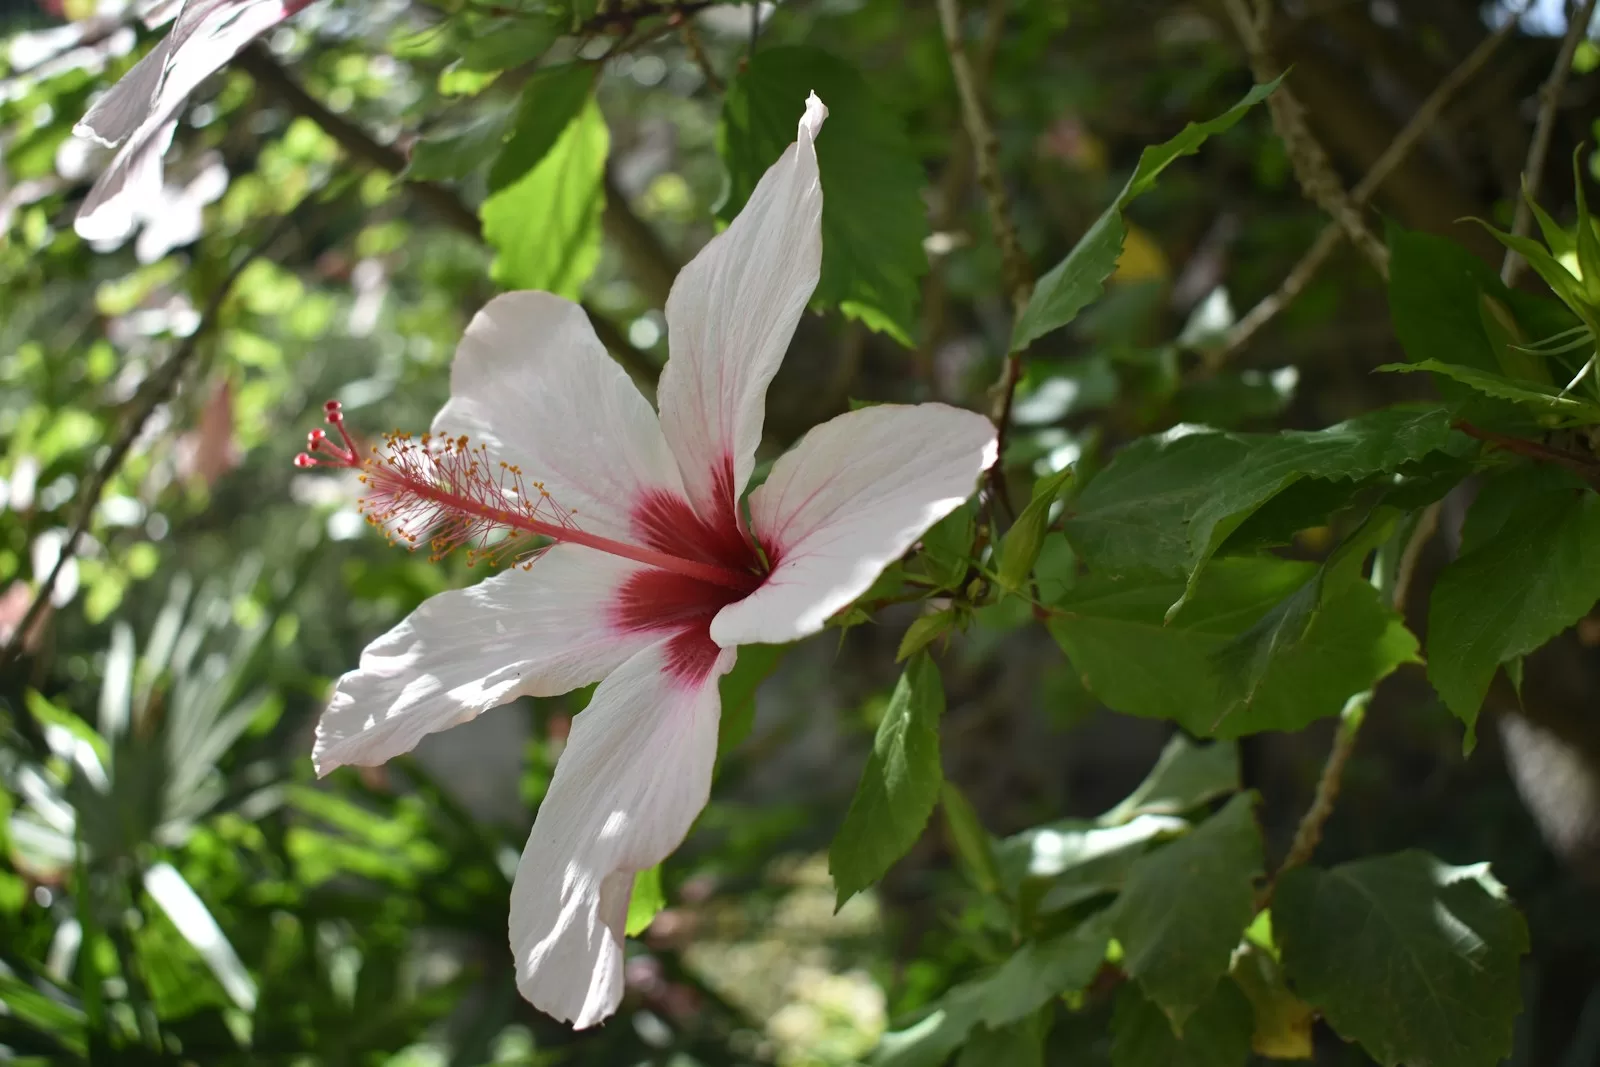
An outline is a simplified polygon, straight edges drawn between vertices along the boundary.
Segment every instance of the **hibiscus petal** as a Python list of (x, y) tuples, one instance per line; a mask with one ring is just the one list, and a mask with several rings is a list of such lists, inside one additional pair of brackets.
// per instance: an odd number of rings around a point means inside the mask
[(633, 509), (653, 491), (682, 497), (682, 482), (653, 410), (620, 366), (608, 355), (581, 307), (549, 293), (526, 291), (497, 296), (474, 317), (457, 351), (451, 375), (451, 398), (434, 421), (435, 432), (467, 435), (486, 444), (497, 459), (519, 465), (528, 479), (543, 481), (557, 504), (575, 513), (575, 522), (589, 533), (627, 539)]
[(152, 94), (148, 110), (91, 190), (74, 222), (77, 233), (86, 240), (112, 240), (127, 235), (135, 219), (158, 208), (162, 184), (162, 158), (171, 140), (177, 114), (192, 91), (207, 77), (222, 67), (248, 44), (305, 5), (281, 0), (237, 0), (228, 4), (197, 5), (193, 16), (186, 6), (172, 32), (178, 39), (168, 50), (164, 77), (154, 78), (155, 68), (138, 65), (129, 74), (139, 73), (139, 82), (110, 105), (110, 112), (96, 117), (93, 109), (81, 124), (89, 135), (103, 138), (124, 132), (129, 125), (139, 93)]
[(522, 995), (541, 1010), (580, 1029), (598, 1023), (615, 1011), (622, 997), (624, 927), (635, 873), (659, 863), (679, 845), (708, 798), (716, 750), (720, 701), (717, 679), (733, 666), (733, 650), (722, 651), (697, 682), (673, 671), (672, 638), (644, 649), (606, 678), (574, 723), (516, 872), (510, 908), (510, 940)]
[(575, 545), (556, 545), (529, 568), (507, 571), (469, 588), (439, 593), (363, 651), (358, 668), (342, 676), (318, 726), (313, 761), (319, 776), (345, 764), (376, 765), (413, 748), (425, 735), (449, 728), (522, 695), (556, 695), (601, 678), (661, 635), (625, 629), (615, 621), (617, 600), (628, 579), (642, 569), (641, 565)]
[(927, 528), (950, 512), (972, 493), (977, 477), (996, 460), (997, 444), (994, 425), (976, 413), (933, 403), (912, 406), (880, 405), (844, 414), (816, 428), (776, 462), (767, 481), (750, 494), (752, 530), (777, 563), (772, 573), (752, 595), (721, 610), (711, 625), (711, 636), (720, 646), (788, 642), (819, 631), (829, 617), (863, 593), (887, 564), (902, 555)]
[(828, 111), (812, 93), (799, 126), (798, 138), (763, 176), (743, 209), (723, 233), (713, 238), (675, 279), (667, 303), (670, 357), (657, 387), (662, 427), (677, 459), (692, 503), (707, 521), (725, 520), (736, 514), (736, 502), (752, 472), (764, 421), (765, 396), (820, 275), (822, 194), (813, 142)]

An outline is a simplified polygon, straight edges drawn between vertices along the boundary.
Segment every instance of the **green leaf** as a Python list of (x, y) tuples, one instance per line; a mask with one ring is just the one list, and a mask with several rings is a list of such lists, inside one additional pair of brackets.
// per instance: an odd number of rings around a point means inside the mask
[(1112, 931), (1124, 949), (1123, 967), (1171, 1021), (1173, 1029), (1181, 1032), (1188, 1017), (1205, 1001), (1229, 967), (1231, 955), (1254, 914), (1254, 882), (1262, 869), (1262, 841), (1253, 813), (1254, 793), (1236, 795), (1225, 807), (1188, 834), (1137, 860), (1111, 914)]
[(629, 937), (636, 937), (644, 931), (664, 908), (666, 903), (661, 880), (660, 864), (635, 874), (625, 926), (625, 934)]
[(760, 686), (772, 673), (789, 646), (753, 644), (739, 646), (734, 667), (719, 680), (719, 688), (722, 709), (719, 728), (718, 760), (747, 738), (754, 723), (756, 694)]
[(992, 973), (954, 987), (938, 1000), (923, 1018), (907, 1028), (885, 1034), (870, 1062), (876, 1067), (936, 1067), (964, 1043), (975, 1025), (997, 1029), (1027, 1018), (1061, 994), (1078, 991), (1088, 985), (1104, 960), (1108, 937), (1102, 912), (1068, 931), (1043, 940), (1027, 942)]
[(494, 72), (535, 62), (561, 34), (560, 25), (552, 19), (536, 16), (515, 18), (497, 18), (488, 20), (461, 37), (461, 69), (476, 72)]
[(490, 275), (503, 288), (544, 290), (576, 300), (599, 260), (601, 245), (600, 219), (604, 208), (603, 176), (609, 145), (609, 134), (598, 106), (591, 100), (568, 126), (543, 160), (520, 180), (489, 197), (480, 208), (485, 238), (497, 253)]
[(1044, 1044), (1052, 1018), (1050, 1010), (1042, 1009), (1026, 1019), (1003, 1027), (992, 1029), (979, 1025), (969, 1038), (956, 1062), (956, 1067), (1045, 1067)]
[(1100, 826), (1090, 820), (1068, 819), (1024, 830), (999, 843), (995, 852), (1002, 883), (1010, 894), (1024, 900), (1035, 913), (1048, 914), (1123, 888), (1133, 865), (1158, 838), (1179, 835), (1190, 828), (1184, 820), (1169, 816), (1141, 815), (1116, 826)]
[(1183, 734), (1175, 734), (1164, 748), (1152, 770), (1132, 793), (1098, 820), (1101, 825), (1117, 825), (1143, 814), (1174, 815), (1185, 813), (1211, 800), (1237, 791), (1240, 787), (1240, 770), (1237, 746), (1231, 743), (1194, 745)]
[(916, 326), (919, 280), (928, 268), (922, 243), (928, 233), (927, 211), (920, 196), (926, 177), (898, 120), (877, 100), (867, 82), (853, 66), (817, 48), (783, 47), (759, 50), (727, 88), (720, 129), (719, 149), (729, 174), (728, 194), (717, 213), (730, 221), (744, 205), (764, 172), (793, 141), (808, 93), (814, 90), (831, 111), (816, 145), (823, 196), (823, 258), (821, 278), (812, 299), (820, 307), (838, 306), (845, 314), (908, 345)]
[(1395, 407), (1374, 412), (1319, 431), (1248, 434), (1194, 432), (1142, 438), (1127, 447), (1085, 487), (1064, 525), (1069, 539), (1091, 568), (1107, 575), (1142, 574), (1197, 574), (1201, 566), (1250, 515), (1301, 479), (1357, 479), (1398, 470), (1447, 448), (1453, 439), (1449, 415), (1444, 409)]
[(1050, 511), (1073, 476), (1073, 468), (1068, 467), (1039, 479), (1034, 486), (1030, 501), (1001, 541), (997, 571), (998, 583), (1009, 592), (1018, 593), (1026, 583), (1043, 546), (1049, 522)]
[(1600, 597), (1600, 498), (1560, 472), (1522, 468), (1487, 481), (1467, 518), (1461, 555), (1440, 573), (1430, 603), (1427, 658), (1429, 678), (1451, 711), (1472, 729), (1498, 664), (1532, 652), (1586, 615)]
[(996, 894), (1000, 885), (1000, 877), (995, 858), (992, 838), (983, 826), (972, 805), (954, 784), (947, 781), (942, 786), (941, 799), (951, 843), (964, 871), (975, 887), (985, 894)]
[(944, 711), (944, 695), (938, 669), (926, 654), (918, 654), (906, 666), (877, 730), (873, 748), (846, 816), (829, 849), (829, 869), (836, 885), (838, 906), (877, 880), (917, 841), (939, 797), (942, 783), (938, 725)]
[(1535, 382), (1512, 380), (1495, 371), (1486, 371), (1468, 366), (1424, 359), (1414, 363), (1384, 364), (1375, 369), (1382, 371), (1409, 373), (1426, 371), (1446, 377), (1484, 395), (1511, 402), (1541, 414), (1557, 415), (1568, 421), (1587, 423), (1600, 422), (1600, 404), (1572, 395), (1562, 395), (1554, 386), (1542, 386)]
[[(1180, 580), (1145, 582), (1084, 579), (1064, 597), (1048, 627), (1094, 695), (1118, 712), (1173, 721), (1195, 735), (1228, 738), (1268, 730), (1297, 730), (1319, 718), (1336, 715), (1350, 697), (1369, 688), (1404, 662), (1416, 662), (1417, 645), (1399, 617), (1365, 581), (1344, 581), (1327, 589), (1297, 642), (1268, 645), (1260, 661), (1238, 655), (1239, 639), (1315, 576), (1314, 566), (1269, 558), (1218, 559), (1205, 569), (1192, 594), (1168, 624), (1165, 608), (1185, 590)], [(1251, 674), (1240, 674), (1241, 664), (1251, 664)]]
[(553, 149), (566, 129), (583, 111), (592, 94), (598, 67), (590, 63), (578, 62), (540, 69), (529, 80), (523, 91), (510, 136), (491, 167), (488, 181), (490, 192), (496, 192), (518, 181), (541, 162)]
[(1014, 327), (1010, 350), (1021, 351), (1039, 337), (1071, 322), (1080, 311), (1100, 295), (1105, 280), (1114, 271), (1126, 236), (1122, 212), (1131, 201), (1152, 187), (1159, 174), (1178, 157), (1196, 152), (1207, 138), (1232, 128), (1248, 110), (1275, 90), (1281, 78), (1255, 87), (1227, 112), (1206, 122), (1190, 123), (1170, 141), (1144, 149), (1135, 172), (1119, 195), (1062, 261), (1040, 278), (1029, 301)]
[[(1281, 967), (1270, 951), (1252, 942), (1236, 954), (1230, 974), (1250, 1001), (1254, 1016), (1251, 1046), (1256, 1053), (1268, 1059), (1311, 1060), (1314, 1054), (1312, 1034), (1314, 1013), (1310, 1007), (1287, 988)], [(1265, 918), (1270, 913), (1264, 912), (1257, 918)]]
[(965, 503), (925, 532), (921, 539), (922, 550), (916, 557), (920, 571), (940, 588), (953, 588), (960, 584), (970, 568), (972, 547), (975, 535), (975, 515), (971, 503)]
[(901, 662), (924, 649), (935, 640), (950, 631), (957, 621), (954, 609), (948, 608), (929, 614), (920, 616), (911, 623), (902, 639), (896, 655), (896, 662)]
[(458, 179), (474, 172), (489, 161), (501, 150), (511, 119), (511, 112), (498, 110), (477, 117), (464, 126), (424, 137), (412, 147), (408, 164), (399, 177), (414, 181), (433, 181)]
[(1251, 1052), (1252, 1011), (1250, 1002), (1233, 982), (1220, 983), (1190, 1017), (1180, 1038), (1173, 1030), (1159, 1007), (1130, 982), (1118, 994), (1112, 1018), (1111, 1067), (1245, 1067)]
[(1485, 865), (1452, 868), (1425, 853), (1410, 851), (1346, 864), (1326, 871), (1300, 867), (1282, 878), (1274, 898), (1274, 925), (1290, 984), (1346, 1040), (1356, 1041), (1384, 1067), (1493, 1067), (1512, 1051), (1513, 1024), (1520, 1007), (1519, 959), (1529, 946), (1525, 924)]

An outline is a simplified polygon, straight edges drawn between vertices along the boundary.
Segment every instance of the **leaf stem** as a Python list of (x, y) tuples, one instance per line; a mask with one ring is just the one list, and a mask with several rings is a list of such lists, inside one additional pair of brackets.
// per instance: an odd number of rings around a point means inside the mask
[[(1308, 862), (1320, 843), (1324, 827), (1332, 813), (1341, 790), (1343, 774), (1353, 753), (1374, 691), (1369, 690), (1351, 698), (1343, 709), (1334, 739), (1320, 775), (1311, 805), (1298, 824), (1290, 849), (1266, 888), (1261, 906), (1269, 904), (1272, 892), (1285, 873)], [(1414, 524), (1406, 537), (1389, 594), (1390, 604), (1402, 614), (1421, 553), (1438, 528), (1439, 503), (1435, 502), (1418, 513)], [(1374, 573), (1382, 574), (1381, 557)]]
[[(1586, 37), (1596, 6), (1596, 0), (1584, 0), (1577, 13), (1570, 13), (1565, 36), (1550, 75), (1540, 91), (1541, 100), (1534, 133), (1523, 170), (1523, 196), (1518, 197), (1511, 232), (1514, 236), (1526, 236), (1530, 233), (1532, 220), (1529, 198), (1536, 195), (1540, 186), (1553, 132), (1555, 116), (1560, 96), (1570, 73), (1577, 48)], [(1508, 286), (1513, 284), (1525, 263), (1524, 258), (1508, 247), (1501, 268), (1501, 281)], [(1518, 20), (1513, 16), (1507, 24), (1513, 24)]]

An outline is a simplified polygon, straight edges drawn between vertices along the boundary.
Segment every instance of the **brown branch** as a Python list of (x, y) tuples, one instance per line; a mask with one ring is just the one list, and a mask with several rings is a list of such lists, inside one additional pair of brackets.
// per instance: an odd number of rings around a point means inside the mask
[[(1350, 203), (1359, 210), (1407, 157), (1418, 141), (1433, 128), (1447, 104), (1483, 67), (1516, 26), (1518, 16), (1514, 15), (1497, 31), (1484, 40), (1436, 86), (1349, 195)], [(1205, 367), (1213, 372), (1301, 293), (1346, 233), (1337, 221), (1327, 225), (1274, 292), (1261, 300), (1229, 330), (1221, 345), (1205, 354)]]
[[(406, 157), (394, 147), (380, 143), (358, 125), (332, 111), (304, 88), (259, 45), (250, 45), (236, 61), (259, 85), (278, 97), (290, 109), (314, 122), (352, 157), (383, 172), (399, 177), (407, 165)], [(452, 189), (436, 182), (407, 182), (405, 186), (446, 224), (480, 242), (484, 240), (478, 216)], [(643, 383), (654, 384), (660, 368), (629, 342), (625, 334), (592, 306), (582, 305), (604, 344), (631, 375)], [(621, 192), (614, 189), (607, 178), (605, 223), (608, 233), (629, 251), (638, 249), (621, 239), (621, 230), (631, 218), (633, 226), (643, 227), (621, 202)], [(641, 279), (647, 294), (654, 300), (658, 290), (662, 306), (666, 299), (658, 274), (650, 273)], [(670, 276), (664, 285), (670, 289)]]
[[(961, 102), (965, 129), (973, 147), (977, 178), (986, 195), (991, 223), (1002, 260), (1002, 272), (1015, 316), (1022, 315), (1034, 288), (1032, 274), (1021, 247), (1010, 211), (1009, 199), (998, 166), (998, 143), (984, 112), (978, 84), (968, 60), (963, 42), (957, 0), (937, 0), (940, 18), (952, 71)], [(1009, 351), (1004, 360), (991, 414), (997, 428), (1000, 453), (1003, 457), (1006, 431), (1021, 370), (1021, 354)], [(1012, 511), (1003, 474), (1003, 461), (997, 461), (989, 473), (993, 492), (1007, 511)]]
[(0, 649), (0, 670), (11, 663), (25, 645), (26, 637), (46, 608), (66, 567), (74, 560), (107, 485), (121, 467), (155, 410), (169, 399), (197, 353), (200, 341), (216, 326), (223, 304), (246, 268), (269, 248), (287, 229), (295, 214), (291, 212), (278, 219), (263, 239), (245, 253), (212, 293), (193, 332), (181, 340), (172, 355), (148, 378), (133, 401), (131, 413), (103, 459), (79, 492), (77, 512), (55, 562), (8, 641)]
[[(1518, 197), (1511, 233), (1517, 236), (1526, 236), (1531, 232), (1532, 216), (1528, 198), (1536, 196), (1540, 187), (1554, 127), (1555, 113), (1579, 44), (1585, 39), (1594, 14), (1597, 0), (1584, 0), (1578, 12), (1569, 14), (1567, 30), (1561, 47), (1548, 79), (1541, 90), (1541, 100), (1534, 134), (1523, 171), (1523, 196)], [(1506, 249), (1500, 276), (1507, 286), (1515, 282), (1524, 264), (1523, 258), (1513, 250)]]
[(1464, 420), (1455, 420), (1451, 425), (1461, 432), (1491, 445), (1536, 461), (1560, 466), (1576, 474), (1592, 487), (1600, 492), (1600, 460), (1588, 455), (1556, 448), (1531, 440), (1484, 429)]
[[(1388, 250), (1366, 225), (1359, 208), (1347, 194), (1325, 150), (1310, 131), (1303, 107), (1288, 86), (1280, 86), (1267, 100), (1274, 125), (1305, 195), (1329, 215), (1384, 279), (1388, 277)], [(1259, 81), (1268, 82), (1283, 74), (1268, 48), (1268, 24), (1269, 4), (1261, 3), (1253, 16), (1242, 0), (1223, 0), (1223, 5), (1244, 44), (1254, 74)]]

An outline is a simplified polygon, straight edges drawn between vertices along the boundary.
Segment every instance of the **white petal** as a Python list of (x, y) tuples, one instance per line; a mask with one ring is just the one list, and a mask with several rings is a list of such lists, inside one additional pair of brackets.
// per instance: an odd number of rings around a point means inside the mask
[(723, 609), (712, 622), (711, 635), (719, 645), (788, 642), (819, 631), (829, 617), (865, 591), (887, 564), (902, 555), (927, 528), (950, 512), (972, 493), (977, 479), (997, 458), (995, 426), (977, 413), (932, 403), (912, 406), (880, 405), (844, 414), (816, 428), (776, 462), (768, 480), (750, 495), (751, 526), (777, 566), (754, 594)]
[(374, 765), (410, 750), (427, 734), (449, 728), (521, 695), (553, 696), (601, 678), (660, 635), (625, 630), (613, 621), (617, 593), (627, 578), (641, 569), (640, 565), (575, 545), (556, 545), (527, 570), (512, 569), (469, 588), (437, 594), (362, 652), (359, 668), (343, 676), (318, 726), (313, 761), (319, 776), (345, 764)]
[[(171, 140), (176, 117), (190, 93), (207, 77), (222, 67), (247, 45), (304, 5), (278, 0), (233, 0), (227, 3), (187, 4), (174, 27), (164, 78), (151, 78), (155, 68), (145, 68), (139, 85), (119, 104), (112, 104), (112, 114), (95, 119), (106, 128), (94, 127), (90, 135), (118, 134), (129, 123), (138, 94), (148, 86), (154, 89), (154, 98), (143, 121), (139, 123), (90, 192), (75, 221), (75, 229), (86, 241), (113, 240), (131, 230), (131, 220), (154, 208), (162, 190), (161, 160)], [(93, 109), (80, 126), (95, 117)]]
[(751, 474), (763, 427), (766, 392), (820, 276), (822, 195), (813, 142), (828, 111), (812, 93), (799, 127), (798, 138), (763, 176), (743, 209), (724, 232), (713, 238), (675, 279), (667, 303), (670, 357), (657, 387), (662, 427), (677, 458), (692, 503), (707, 520), (730, 514)]
[(631, 515), (641, 499), (656, 491), (682, 497), (682, 484), (654, 412), (621, 367), (608, 355), (581, 307), (549, 293), (526, 291), (497, 296), (473, 318), (458, 348), (451, 374), (451, 398), (434, 421), (435, 432), (466, 435), (487, 444), (496, 459), (522, 466), (526, 479), (543, 481), (557, 504), (576, 513), (576, 523), (588, 532), (611, 537), (628, 537)]
[(170, 34), (159, 42), (113, 86), (98, 98), (72, 130), (75, 135), (93, 140), (107, 147), (114, 147), (135, 131), (146, 119), (155, 105), (175, 39), (174, 35)]
[(723, 650), (699, 684), (687, 683), (670, 673), (670, 639), (643, 650), (605, 679), (584, 711), (577, 716), (517, 869), (510, 906), (510, 938), (521, 994), (541, 1010), (580, 1029), (598, 1023), (615, 1011), (622, 997), (624, 927), (635, 873), (659, 863), (679, 845), (708, 798), (721, 708), (717, 679), (733, 665), (733, 651)]

